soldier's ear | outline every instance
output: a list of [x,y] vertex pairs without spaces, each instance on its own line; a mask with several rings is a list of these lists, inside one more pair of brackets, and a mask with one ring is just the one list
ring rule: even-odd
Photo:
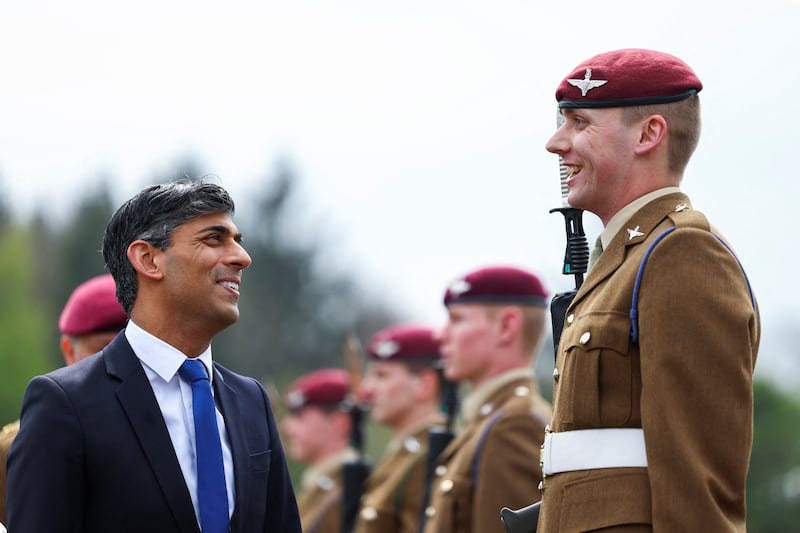
[[668,128],[667,122],[661,115],[655,114],[647,117],[640,122],[639,135],[639,139],[634,151],[639,155],[644,155],[649,153],[661,145],[666,139]]
[[415,399],[423,400],[435,397],[437,393],[439,385],[439,377],[437,372],[433,369],[424,369],[414,375],[414,380],[416,384],[414,394]]
[[497,322],[498,326],[498,339],[501,344],[507,344],[515,342],[519,335],[523,324],[523,315],[521,309],[517,307],[510,306],[499,309]]
[[127,250],[127,255],[130,262],[137,273],[149,279],[158,280],[162,279],[164,274],[159,265],[157,257],[161,252],[150,243],[143,240],[136,240],[130,244]]

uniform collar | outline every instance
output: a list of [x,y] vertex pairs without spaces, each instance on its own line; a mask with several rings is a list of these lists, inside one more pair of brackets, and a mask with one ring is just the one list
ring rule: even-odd
[[632,216],[647,204],[653,200],[666,195],[681,192],[678,187],[666,187],[649,193],[634,200],[628,204],[613,216],[601,233],[600,238],[604,249],[607,249],[612,239]]
[[309,465],[303,473],[301,481],[303,489],[307,491],[316,487],[320,478],[332,476],[343,462],[354,460],[359,456],[353,448],[349,447],[342,451],[332,455],[313,465]]
[[464,398],[462,405],[462,413],[465,421],[471,421],[479,415],[482,407],[493,395],[510,383],[516,381],[524,379],[530,380],[534,379],[533,369],[528,367],[511,370],[501,374],[487,381],[472,391],[469,395]]

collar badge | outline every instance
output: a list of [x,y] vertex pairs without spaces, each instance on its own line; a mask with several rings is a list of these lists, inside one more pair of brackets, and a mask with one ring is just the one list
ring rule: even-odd
[[592,70],[587,68],[583,79],[567,79],[567,82],[571,85],[580,89],[581,91],[581,95],[585,97],[590,90],[601,86],[607,83],[609,80],[591,80]]
[[637,237],[642,236],[645,234],[641,232],[640,233],[638,224],[634,229],[627,228],[626,231],[628,232],[629,236],[629,241],[632,240]]

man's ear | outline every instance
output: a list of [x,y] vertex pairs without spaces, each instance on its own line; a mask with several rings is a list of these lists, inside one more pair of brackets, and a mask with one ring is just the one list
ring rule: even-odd
[[136,240],[130,244],[127,250],[127,256],[133,267],[139,274],[147,278],[155,280],[159,280],[163,278],[163,272],[159,267],[156,257],[160,251],[151,244],[142,240]]
[[503,344],[509,343],[516,339],[522,326],[523,319],[520,307],[509,306],[501,309],[498,313],[499,338]]
[[665,142],[668,129],[667,121],[660,115],[657,114],[649,116],[641,122],[641,126],[639,132],[639,141],[636,146],[635,151],[638,155],[643,155],[647,154]]
[[64,359],[67,366],[68,366],[76,362],[76,356],[75,349],[71,341],[67,335],[62,334],[60,340],[60,346],[62,353]]
[[440,381],[438,372],[432,368],[426,368],[415,374],[416,384],[412,393],[413,397],[418,400],[427,400],[434,397],[438,394],[439,382]]

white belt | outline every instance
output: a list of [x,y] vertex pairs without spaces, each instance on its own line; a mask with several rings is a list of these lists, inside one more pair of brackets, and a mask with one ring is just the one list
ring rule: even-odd
[[541,454],[541,466],[545,476],[570,471],[609,468],[630,467],[647,467],[646,451],[643,430],[634,428],[606,428],[550,433],[546,435]]

